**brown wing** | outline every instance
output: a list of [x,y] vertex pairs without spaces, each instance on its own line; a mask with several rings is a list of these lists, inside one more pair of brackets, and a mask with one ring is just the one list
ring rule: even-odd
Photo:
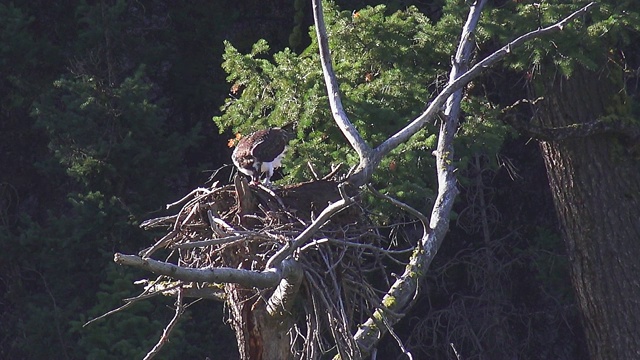
[[251,152],[253,144],[250,140],[251,135],[248,137],[242,138],[238,143],[232,154],[232,160],[237,167],[247,169],[253,169],[254,157]]
[[260,162],[270,162],[284,152],[287,144],[288,136],[284,130],[277,128],[270,128],[272,129],[260,130],[250,135],[250,143],[253,143],[251,154]]

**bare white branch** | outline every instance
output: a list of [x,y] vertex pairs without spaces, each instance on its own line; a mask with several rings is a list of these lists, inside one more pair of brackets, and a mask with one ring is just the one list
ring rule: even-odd
[[[180,204],[184,202],[197,195],[204,194],[208,194],[211,192],[209,189],[203,188],[200,187],[193,190],[188,194],[179,200],[172,203],[166,205],[166,209],[168,209],[172,207]],[[216,183],[218,182],[214,183],[212,187],[215,187]]]
[[278,317],[284,317],[290,310],[295,300],[304,276],[303,270],[298,262],[294,261],[284,261],[281,266],[283,278],[267,302],[267,311],[271,316]]
[[264,271],[254,271],[241,269],[227,268],[212,268],[208,269],[190,268],[181,267],[171,263],[156,260],[148,258],[144,258],[134,255],[128,255],[117,253],[114,256],[114,261],[118,264],[136,267],[156,274],[169,276],[177,280],[214,283],[236,283],[247,287],[266,288],[276,286],[282,277],[281,272],[276,269],[268,269]]
[[314,19],[322,67],[330,105],[334,119],[338,126],[345,136],[360,158],[360,162],[366,161],[370,156],[372,150],[366,143],[349,119],[344,110],[340,96],[338,83],[332,65],[332,61],[329,48],[327,32],[324,20],[321,0],[312,0]]
[[[322,68],[334,120],[359,157],[359,165],[349,177],[350,184],[361,186],[367,183],[384,156],[415,134],[444,109],[435,156],[438,181],[438,193],[430,218],[405,204],[381,194],[375,195],[383,197],[412,214],[422,222],[424,232],[404,269],[381,300],[376,294],[367,299],[367,304],[379,302],[371,317],[364,322],[352,336],[349,324],[349,308],[342,298],[330,299],[326,292],[312,293],[312,302],[325,302],[325,309],[332,309],[327,316],[330,323],[340,325],[329,329],[334,333],[337,348],[350,354],[371,354],[384,332],[393,332],[393,327],[415,300],[420,280],[425,274],[437,252],[448,230],[450,213],[458,191],[455,178],[453,140],[458,127],[459,110],[463,86],[510,53],[513,49],[534,38],[562,30],[567,23],[590,10],[596,3],[590,3],[556,24],[524,34],[468,69],[472,47],[471,39],[486,0],[475,0],[470,10],[452,66],[448,85],[434,98],[425,111],[406,126],[374,149],[367,144],[346,114],[341,101],[338,84],[332,65],[327,32],[323,18],[321,0],[312,0]],[[139,268],[180,281],[199,283],[232,283],[248,288],[276,288],[266,302],[267,312],[273,317],[287,316],[303,278],[303,269],[293,256],[334,216],[354,203],[354,198],[347,196],[343,183],[339,188],[342,199],[327,206],[315,220],[282,248],[279,241],[270,242],[261,262],[272,253],[263,272],[231,267],[217,267],[221,262],[212,263],[201,269],[199,259],[190,268],[148,258],[156,251],[169,245],[182,251],[194,247],[220,245],[246,238],[241,231],[236,231],[211,209],[200,206],[200,200],[212,192],[206,189],[197,189],[173,205],[188,201],[178,215],[144,225],[153,226],[174,221],[168,234],[138,256],[115,253],[114,258],[115,263]],[[322,255],[330,278],[325,282],[325,274],[312,275],[316,269],[307,272],[307,279],[311,285],[322,282],[325,290],[333,288],[339,295],[341,283],[336,278],[336,267],[343,262],[346,248],[361,253],[377,250],[375,245],[350,242],[348,235],[339,243],[342,252],[337,253],[335,259]],[[181,284],[177,293],[176,313],[155,348],[146,357],[152,358],[162,345],[184,309],[182,302],[187,294]],[[204,210],[210,223],[199,223],[200,228],[211,227],[212,235],[185,238],[185,231],[191,223],[197,222]],[[269,189],[263,189],[276,199],[281,208],[286,208],[281,200]],[[236,192],[250,192],[248,185],[243,187],[236,185]],[[311,329],[308,336],[319,337],[318,333]],[[328,239],[332,246],[338,242],[334,239]],[[312,243],[317,247],[324,239]],[[241,252],[237,260],[244,259]],[[288,234],[282,238],[294,236]]]
[[[425,227],[421,241],[422,248],[413,253],[403,273],[394,283],[383,298],[382,305],[377,308],[371,317],[360,326],[354,337],[363,352],[370,353],[381,336],[399,321],[401,317],[390,312],[400,313],[404,311],[412,302],[418,289],[419,279],[423,277],[444,238],[449,226],[449,216],[458,192],[453,165],[453,139],[458,126],[458,119],[457,112],[462,95],[452,96],[447,105],[446,113],[456,116],[447,116],[441,124],[438,145],[436,153],[436,165],[439,185],[438,194],[432,213],[430,225],[426,223],[427,219],[423,216],[418,217]],[[486,0],[479,0],[472,5],[463,30],[450,75],[450,83],[454,82],[465,69],[471,53],[472,43],[468,40],[475,29]],[[430,109],[437,109],[431,103]],[[377,150],[378,154],[382,154],[382,150]],[[381,145],[388,144],[389,140]],[[409,131],[407,127],[403,131]],[[389,147],[387,151],[393,149]]]
[[[349,181],[356,186],[364,185],[369,179],[383,157],[399,145],[405,142],[428,123],[432,121],[448,99],[457,91],[509,54],[516,48],[532,39],[563,30],[567,23],[590,11],[597,3],[592,2],[573,13],[557,23],[550,26],[529,32],[513,40],[478,63],[467,71],[450,74],[450,79],[454,79],[433,99],[426,110],[402,129],[372,150],[361,137],[358,131],[349,120],[342,106],[336,78],[331,65],[331,58],[322,11],[321,0],[313,0],[313,9],[322,67],[329,96],[329,101],[335,121],[351,145],[356,151],[360,158],[360,163],[354,173],[350,176]],[[461,44],[470,43],[471,33],[467,33],[461,40]],[[455,102],[455,96],[448,101]],[[456,53],[457,58],[462,54]]]
[[[550,26],[529,32],[515,39],[476,64],[470,69],[450,82],[436,98],[431,103],[427,109],[407,126],[392,136],[386,141],[376,148],[377,155],[381,158],[400,144],[406,141],[419,130],[428,122],[432,120],[438,111],[449,97],[457,90],[464,86],[487,69],[508,55],[514,49],[533,39],[563,30],[567,23],[584,14],[590,11],[597,3],[591,2],[559,22]],[[467,35],[463,40],[469,38]]]
[[453,141],[458,125],[458,114],[461,98],[461,87],[508,54],[514,48],[534,38],[561,30],[570,21],[590,10],[596,3],[591,3],[551,26],[530,32],[519,37],[483,60],[467,71],[468,63],[472,49],[472,44],[469,40],[476,26],[486,0],[477,0],[471,7],[452,66],[449,84],[434,100],[425,112],[406,127],[379,146],[375,151],[377,158],[369,164],[377,164],[383,156],[417,132],[428,120],[432,119],[446,100],[445,119],[441,124],[436,158],[438,181],[438,195],[432,211],[430,222],[431,231],[425,234],[421,242],[423,248],[413,253],[404,272],[391,287],[383,299],[383,305],[376,309],[373,316],[362,325],[354,336],[363,352],[370,353],[389,325],[393,325],[401,318],[397,316],[386,316],[390,312],[401,313],[413,300],[417,289],[419,278],[423,276],[437,252],[449,227],[449,218],[454,200],[458,192],[453,165]]

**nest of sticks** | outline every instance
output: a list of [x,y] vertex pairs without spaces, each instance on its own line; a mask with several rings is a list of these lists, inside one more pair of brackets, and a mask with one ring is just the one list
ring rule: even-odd
[[[196,189],[178,202],[166,206],[170,208],[183,205],[175,215],[148,220],[141,225],[145,229],[168,228],[168,232],[152,246],[139,253],[145,259],[162,249],[169,249],[168,261],[187,268],[229,268],[261,271],[266,269],[270,259],[310,225],[327,205],[340,200],[344,195],[338,191],[338,181],[325,179],[287,186],[275,190],[248,185],[245,177],[236,177],[235,184]],[[389,250],[388,238],[380,234],[359,201],[354,201],[352,205],[329,219],[301,246],[292,255],[302,267],[304,275],[299,294],[295,311],[305,312],[295,317],[298,321],[290,335],[298,356],[304,358],[316,358],[334,345],[354,353],[359,350],[351,338],[358,325],[370,316],[370,311],[379,305],[381,297],[393,281],[384,264],[389,264],[389,259],[398,264],[397,254],[411,251],[412,247],[404,250]],[[219,294],[214,297],[229,301],[228,287],[223,284],[195,284],[180,284],[195,290],[216,289]],[[255,298],[267,296],[265,290],[253,289]],[[346,189],[352,199],[359,196],[355,189]]]

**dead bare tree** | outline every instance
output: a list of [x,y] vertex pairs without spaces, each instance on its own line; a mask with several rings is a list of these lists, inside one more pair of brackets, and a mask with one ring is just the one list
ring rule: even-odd
[[[197,189],[176,204],[184,204],[177,215],[144,222],[143,227],[169,227],[169,232],[152,246],[137,255],[115,254],[114,261],[119,264],[141,268],[159,275],[158,279],[148,282],[144,292],[124,305],[158,294],[177,296],[176,315],[158,343],[146,358],[151,358],[159,349],[184,308],[183,298],[190,297],[221,299],[228,304],[242,359],[268,359],[317,358],[324,353],[333,352],[341,359],[360,359],[375,353],[376,346],[384,333],[392,333],[405,353],[411,358],[392,328],[409,309],[419,290],[419,286],[448,231],[450,213],[457,194],[453,140],[459,125],[459,112],[463,87],[526,41],[561,30],[571,21],[592,9],[596,3],[588,4],[556,24],[524,34],[472,66],[473,35],[486,0],[475,0],[471,6],[452,65],[448,84],[430,103],[423,113],[376,147],[367,144],[344,111],[331,59],[320,0],[313,0],[313,10],[322,67],[334,120],[359,157],[359,164],[344,178],[329,177],[272,191],[265,188],[252,188],[238,177],[234,185]],[[390,249],[388,240],[381,236],[362,211],[359,195],[384,157],[426,125],[440,118],[438,145],[434,152],[438,182],[438,193],[430,217],[391,197],[369,189],[372,194],[392,203],[416,218],[423,234],[406,249]],[[394,277],[385,270],[382,260],[394,262],[403,269],[402,274]],[[150,257],[165,248],[171,249],[164,262]],[[300,300],[302,310],[293,308],[294,299]],[[316,204],[328,204],[318,215]],[[382,273],[382,281],[371,280]]]

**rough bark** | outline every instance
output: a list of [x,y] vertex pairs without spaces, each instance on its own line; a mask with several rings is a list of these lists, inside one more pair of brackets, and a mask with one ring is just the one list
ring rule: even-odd
[[284,360],[293,359],[288,331],[293,323],[291,314],[287,312],[280,314],[282,316],[272,316],[268,314],[265,299],[256,295],[253,290],[244,288],[237,284],[229,283],[224,287],[229,299],[227,303],[231,312],[231,325],[236,335],[240,360],[265,360],[280,359]]
[[[341,358],[345,358],[349,353],[354,358],[373,353],[382,335],[387,332],[393,333],[393,327],[413,304],[418,290],[419,281],[425,274],[448,230],[450,214],[457,193],[453,141],[458,128],[457,110],[462,96],[461,87],[509,54],[515,48],[532,39],[562,30],[565,24],[588,11],[596,4],[591,3],[553,25],[526,33],[470,67],[468,62],[473,43],[470,39],[484,0],[474,0],[468,23],[464,27],[460,50],[455,56],[450,82],[430,103],[427,110],[377,147],[372,149],[361,137],[342,109],[338,87],[331,65],[326,32],[322,19],[321,0],[314,0],[313,4],[323,69],[332,110],[336,122],[360,158],[360,164],[347,179],[354,188],[366,184],[384,156],[411,137],[439,114],[447,99],[451,98],[446,107],[441,125],[437,148],[435,152],[438,181],[438,194],[429,220],[423,213],[417,215],[423,224],[423,236],[404,270],[384,296],[371,315],[352,336],[342,303],[338,306],[323,305],[325,309],[337,309],[342,312],[337,316],[329,315],[329,320],[340,319],[345,321],[331,323],[333,336]],[[292,305],[301,276],[286,276],[286,261],[295,262],[291,255],[311,239],[311,234],[318,231],[334,214],[347,208],[354,200],[348,196],[345,187],[339,187],[341,199],[328,205],[316,219],[268,260],[265,270],[254,272],[253,268],[262,268],[263,260],[245,255],[255,255],[255,248],[250,245],[222,250],[222,261],[210,262],[207,266],[194,262],[195,268],[171,264],[151,259],[151,253],[170,245],[179,249],[194,248],[194,244],[184,246],[185,240],[179,225],[206,218],[201,212],[207,209],[208,222],[199,221],[198,226],[206,235],[197,236],[199,246],[208,246],[235,238],[237,232],[228,222],[248,229],[265,222],[256,217],[249,217],[256,203],[251,201],[248,187],[236,182],[237,205],[234,221],[217,219],[209,203],[205,209],[198,209],[200,202],[188,203],[190,210],[177,215],[171,232],[142,253],[140,257],[118,254],[114,258],[117,263],[136,266],[180,280],[190,281],[224,283],[231,315],[232,326],[236,332],[241,359],[249,360],[288,359],[293,357],[288,330],[293,330],[293,316],[287,307]],[[255,288],[271,288],[280,282],[274,296],[266,300],[269,291],[259,291]],[[230,232],[221,238],[215,228],[221,224]],[[281,243],[271,241],[271,246],[279,247]],[[210,195],[205,188],[201,199]],[[307,322],[313,327],[316,320],[312,319]],[[307,341],[317,341],[308,334]],[[401,347],[407,355],[411,356],[399,341]]]
[[[541,141],[541,148],[544,156],[555,205],[570,258],[573,283],[583,317],[591,359],[640,359],[640,221],[640,161],[629,152],[620,136],[599,133],[581,138],[572,138],[560,141]],[[538,109],[538,119],[543,127],[564,127],[593,121],[616,110],[622,93],[621,87],[609,78],[610,74],[601,72],[595,73],[580,69],[568,79],[558,77],[545,87],[546,94]]]
[[[596,4],[592,2],[555,24],[529,32],[520,36],[470,67],[468,58],[473,47],[472,35],[483,5],[487,1],[477,0],[473,2],[467,22],[464,27],[458,49],[453,61],[449,83],[430,103],[424,112],[395,134],[373,149],[362,139],[342,107],[338,83],[332,67],[327,35],[322,13],[322,0],[313,0],[313,9],[322,67],[330,105],[335,122],[359,156],[360,162],[348,178],[350,185],[361,186],[367,183],[383,157],[400,144],[406,141],[436,116],[446,102],[444,117],[440,130],[437,149],[434,153],[436,160],[438,180],[438,195],[432,211],[429,226],[425,226],[420,245],[411,256],[403,274],[398,278],[384,296],[381,305],[374,310],[372,316],[360,325],[354,337],[361,353],[355,357],[372,353],[380,338],[397,323],[408,308],[412,306],[419,280],[425,273],[443,241],[449,225],[449,217],[454,200],[458,193],[453,158],[453,139],[458,127],[458,118],[457,114],[462,96],[461,88],[488,68],[509,54],[515,48],[532,39],[563,30],[565,25],[577,17],[591,10]],[[342,353],[335,358],[343,358]],[[407,355],[412,356],[401,346]]]
[[[293,322],[292,315],[289,307],[294,300],[302,278],[302,269],[297,265],[284,265],[279,261],[278,266],[284,268],[285,277],[276,289],[276,296],[272,296],[268,299],[254,289],[245,287],[238,282],[230,282],[225,284],[225,289],[228,299],[227,304],[231,311],[231,324],[236,336],[240,358],[242,360],[265,360],[280,359],[285,360],[294,359],[288,334]],[[239,223],[248,224],[243,215],[255,213],[258,203],[250,189],[246,179],[237,177],[235,181],[239,207]],[[234,253],[227,255],[232,263],[244,263],[241,254]],[[296,263],[291,259],[284,264]]]

